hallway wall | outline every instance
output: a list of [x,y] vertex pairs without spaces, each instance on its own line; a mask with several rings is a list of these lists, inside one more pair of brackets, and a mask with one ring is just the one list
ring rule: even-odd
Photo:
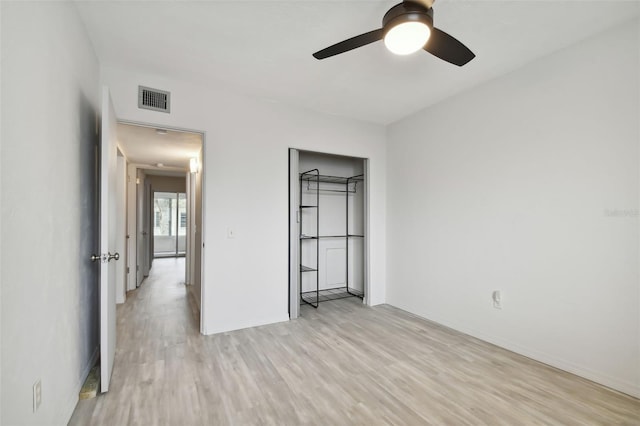
[[[0,172],[2,185],[1,235],[2,327],[1,340],[2,402],[0,423],[4,425],[66,425],[76,404],[80,387],[98,352],[98,306],[97,265],[90,262],[89,257],[97,246],[97,211],[95,154],[98,124],[98,62],[74,4],[57,2],[6,2],[1,2],[2,152]],[[32,413],[32,386],[40,378],[42,386],[42,402],[38,412]]]
[[154,175],[149,172],[146,173],[147,178],[151,183],[151,187],[152,191],[161,192],[180,192],[182,193],[186,191],[186,177],[166,176]]

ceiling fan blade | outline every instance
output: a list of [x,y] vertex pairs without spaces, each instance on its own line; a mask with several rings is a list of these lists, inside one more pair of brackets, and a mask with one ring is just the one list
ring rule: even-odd
[[474,58],[475,58],[475,54],[462,43],[450,35],[436,28],[433,28],[429,39],[423,49],[441,59],[448,62],[459,66],[463,66]]
[[383,29],[377,29],[372,31],[359,35],[335,44],[319,51],[313,54],[314,57],[319,60],[324,59],[339,54],[358,48],[382,39],[383,35]]

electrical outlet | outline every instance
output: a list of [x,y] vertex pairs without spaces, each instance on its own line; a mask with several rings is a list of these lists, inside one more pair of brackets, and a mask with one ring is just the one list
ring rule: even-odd
[[38,380],[33,386],[33,411],[34,413],[38,410],[40,406],[42,401],[42,396],[41,381],[39,378]]

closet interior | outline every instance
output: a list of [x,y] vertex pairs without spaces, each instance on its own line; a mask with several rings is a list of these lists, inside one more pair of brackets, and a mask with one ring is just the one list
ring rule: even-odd
[[365,298],[365,275],[364,271],[365,249],[365,184],[364,159],[299,151],[299,261],[300,304],[318,308],[321,302],[351,297]]

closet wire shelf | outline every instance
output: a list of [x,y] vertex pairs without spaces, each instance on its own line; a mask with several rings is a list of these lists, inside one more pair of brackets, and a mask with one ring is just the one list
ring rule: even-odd
[[[364,175],[360,175],[349,177],[344,177],[325,175],[309,175],[301,174],[301,183],[306,182],[307,186],[306,190],[316,190],[321,192],[353,193],[357,193],[357,184],[364,181]],[[345,185],[345,189],[331,189],[324,187],[320,187],[320,183],[327,183],[332,184]],[[312,187],[312,183],[316,183],[316,187]],[[308,206],[312,208],[316,206]],[[302,206],[301,206],[303,208],[307,208]]]
[[347,290],[347,287],[341,287],[337,288],[320,290],[318,292],[314,291],[305,292],[301,293],[301,302],[314,306],[319,302],[323,302],[348,298],[353,297],[363,298],[364,296],[363,292],[351,288]]
[[360,175],[352,177],[344,177],[324,175],[306,174],[310,172],[306,172],[301,174],[300,181],[313,182],[328,183],[345,184],[355,182],[364,182],[364,175]]
[[[364,238],[364,235],[353,234],[349,233],[349,209],[348,194],[357,192],[357,184],[364,181],[364,175],[344,177],[321,175],[318,169],[313,169],[300,174],[300,200],[302,200],[303,182],[306,182],[308,191],[315,191],[315,205],[299,205],[299,209],[314,209],[316,224],[315,235],[300,234],[300,240],[315,240],[316,256],[316,263],[315,268],[299,264],[300,282],[304,273],[315,272],[315,290],[300,292],[300,304],[307,304],[317,309],[320,302],[353,297],[364,299],[364,292],[349,286],[349,246],[347,241],[346,248],[346,285],[342,287],[320,290],[318,269],[319,265],[319,239],[342,238]],[[346,208],[346,231],[344,235],[320,235],[319,220],[320,200],[319,196],[321,191],[345,193],[347,197]],[[319,183],[346,185],[344,190],[321,188]],[[299,254],[301,259],[303,248],[301,244]],[[300,216],[300,228],[302,228],[302,216]],[[315,186],[311,186],[313,182]]]

